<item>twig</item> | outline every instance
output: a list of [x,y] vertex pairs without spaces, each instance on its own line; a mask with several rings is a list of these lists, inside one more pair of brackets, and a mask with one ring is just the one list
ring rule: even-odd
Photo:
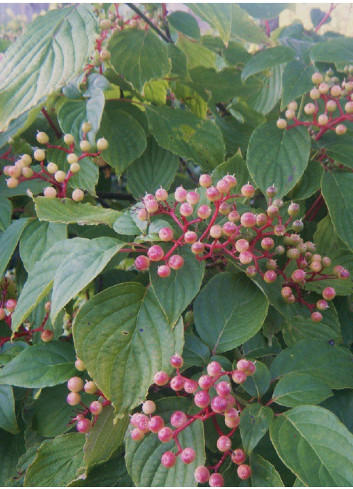
[[332,3],[329,10],[321,20],[317,26],[316,27],[314,31],[316,34],[320,28],[326,21],[330,16],[331,12],[336,8],[337,4]]
[[127,5],[134,11],[159,35],[162,39],[168,43],[174,42],[172,40],[172,39],[167,37],[150,19],[139,9],[134,5],[134,4],[130,3],[125,4]]
[[50,126],[54,131],[57,138],[59,138],[63,135],[62,134],[60,130],[58,130],[53,121],[44,107],[41,110],[41,111],[47,120]]

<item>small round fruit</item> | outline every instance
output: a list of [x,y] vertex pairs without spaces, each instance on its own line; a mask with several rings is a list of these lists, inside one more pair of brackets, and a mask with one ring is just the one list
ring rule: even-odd
[[208,188],[207,187],[206,194],[207,199],[211,201],[212,202],[214,202],[220,199],[221,198],[221,194],[219,190],[216,187],[212,186]]
[[200,199],[200,195],[195,191],[189,191],[186,197],[186,201],[190,204],[192,205],[196,205],[198,203]]
[[320,94],[327,94],[330,88],[328,84],[326,83],[320,83],[319,88],[318,86]]
[[245,227],[250,228],[255,226],[256,222],[256,217],[253,213],[249,212],[245,212],[241,217],[241,224]]
[[58,167],[57,164],[53,163],[54,162],[49,162],[47,165],[47,170],[50,174],[54,174],[58,171]]
[[289,109],[285,111],[285,115],[286,119],[291,120],[295,118],[295,112],[296,111],[292,110]]
[[212,361],[212,362],[208,364],[207,368],[207,372],[210,377],[214,377],[219,375],[221,373],[222,369],[222,367],[220,363],[216,361]]
[[76,202],[81,202],[84,198],[84,192],[80,189],[75,189],[72,193],[72,199]]
[[84,364],[83,361],[78,358],[77,358],[75,362],[75,368],[80,371],[85,371],[86,369]]
[[185,392],[192,394],[193,394],[197,391],[198,387],[199,387],[197,382],[192,379],[185,379],[184,382],[184,388]]
[[218,395],[222,397],[227,398],[228,396],[231,392],[231,386],[228,382],[224,381],[220,381],[216,386],[216,391]]
[[49,142],[49,138],[47,134],[44,132],[38,132],[36,136],[37,141],[41,144],[45,144]]
[[315,322],[321,322],[323,318],[322,314],[318,311],[314,311],[311,315],[311,319]]
[[314,104],[313,103],[309,103],[304,106],[304,112],[308,115],[313,115],[316,110],[316,108]]
[[6,182],[8,188],[16,188],[18,186],[19,182],[20,181],[16,178],[10,177],[12,178],[7,179]]
[[158,371],[154,376],[154,383],[159,386],[163,386],[166,385],[169,381],[169,377],[167,373],[163,371]]
[[182,357],[178,354],[176,354],[171,357],[170,362],[171,366],[175,368],[180,368],[182,367],[184,362]]
[[217,447],[219,451],[223,452],[227,452],[231,447],[231,441],[229,437],[227,436],[220,436],[217,440]]
[[74,143],[74,137],[70,134],[65,134],[64,136],[64,140],[65,144],[70,145]]
[[102,50],[100,53],[100,60],[103,62],[109,61],[111,57],[111,52],[109,50],[103,49]]
[[69,405],[72,406],[78,405],[81,401],[81,396],[79,393],[75,392],[70,392],[67,396],[66,400]]
[[78,432],[83,433],[87,433],[91,430],[92,426],[90,420],[86,419],[88,418],[83,418],[83,419],[77,422],[76,428]]
[[331,91],[330,92],[333,97],[340,97],[342,92],[341,86],[337,85],[334,85],[331,89]]
[[255,193],[255,189],[252,185],[248,183],[248,184],[243,185],[242,189],[241,187],[241,192],[244,197],[253,197]]
[[337,135],[344,135],[347,131],[347,127],[343,124],[339,124],[338,126],[337,124],[335,131]]
[[64,171],[58,170],[54,175],[55,180],[59,183],[62,183],[66,178],[66,173]]
[[326,104],[326,110],[329,112],[334,112],[336,110],[337,106],[336,102],[333,100],[329,100]]
[[312,75],[311,79],[314,84],[318,84],[322,83],[323,79],[323,75],[321,73],[317,72],[316,72]]
[[179,255],[173,255],[169,258],[168,263],[169,267],[173,269],[173,270],[177,270],[183,267],[184,261],[183,257]]
[[250,466],[246,464],[240,464],[237,469],[237,473],[240,479],[245,480],[249,479],[251,475],[252,471]]
[[227,407],[227,400],[222,397],[217,395],[211,401],[211,407],[214,412],[219,413],[223,413],[226,411]]
[[55,188],[53,187],[45,187],[43,193],[46,198],[55,198],[57,196],[57,192]]
[[286,128],[287,126],[287,121],[285,119],[281,118],[277,120],[276,124],[278,128],[282,130]]
[[84,122],[81,127],[82,131],[85,133],[86,133],[92,130],[92,126],[91,123],[87,122]]
[[327,287],[323,290],[322,295],[325,300],[330,301],[334,299],[336,295],[335,289],[332,287]]
[[313,88],[310,92],[310,98],[314,100],[315,100],[319,99],[321,94],[320,95],[320,91],[316,88]]
[[192,244],[191,249],[192,253],[194,253],[195,255],[199,255],[204,252],[205,247],[203,243],[201,242],[196,242]]
[[156,405],[153,400],[148,400],[144,402],[142,406],[142,411],[147,415],[152,414],[156,409]]
[[159,440],[163,443],[166,443],[170,441],[173,437],[173,433],[174,433],[172,429],[168,427],[164,427],[159,430],[158,432],[158,436]]
[[185,413],[181,411],[175,411],[171,416],[170,421],[171,425],[177,429],[183,427],[187,422],[187,417]]
[[150,265],[150,261],[148,257],[144,255],[139,255],[135,260],[135,268],[139,271],[145,271],[149,269]]
[[53,340],[54,336],[54,332],[51,330],[43,330],[41,333],[41,340],[44,342],[49,342]]
[[103,408],[103,406],[101,402],[97,401],[93,401],[92,403],[91,401],[90,408],[89,406],[90,412],[94,415],[98,415],[102,412]]
[[180,207],[180,214],[185,217],[188,217],[192,215],[194,210],[192,205],[188,203],[182,203]]
[[71,153],[67,155],[67,162],[70,164],[79,162],[78,161],[78,157],[75,153]]
[[95,394],[97,391],[98,390],[96,385],[95,382],[91,381],[89,381],[85,383],[84,387],[84,391],[89,394]]
[[192,244],[196,242],[197,238],[197,234],[193,231],[187,231],[184,235],[184,237],[185,243]]
[[84,383],[82,379],[79,377],[75,376],[71,378],[70,378],[67,384],[68,389],[72,392],[79,392],[83,389]]
[[28,154],[24,154],[21,156],[21,160],[25,166],[30,166],[32,162],[32,159],[30,155]]
[[160,416],[152,416],[148,423],[148,427],[150,431],[154,433],[158,433],[164,426],[164,421],[162,417]]
[[246,455],[243,449],[237,449],[232,452],[231,457],[232,462],[238,465],[239,465],[243,464],[246,459]]
[[158,276],[162,278],[166,278],[170,276],[171,272],[171,270],[169,266],[167,265],[162,265],[158,267],[157,272]]
[[45,160],[46,156],[45,153],[45,151],[41,149],[38,149],[34,151],[34,155],[33,155],[35,160],[40,162]]
[[245,382],[247,378],[247,376],[244,371],[234,370],[232,374],[232,380],[237,384],[241,384]]
[[205,466],[199,466],[195,469],[194,474],[195,481],[201,484],[205,484],[209,480],[210,476],[210,473],[207,467]]
[[177,187],[174,193],[174,197],[177,202],[184,202],[186,199],[187,194],[187,190],[182,187],[184,186],[180,186],[178,187]]
[[197,213],[199,218],[203,219],[207,219],[211,214],[211,209],[209,206],[204,204],[199,207]]
[[103,151],[107,149],[109,145],[107,140],[105,138],[101,138],[97,140],[96,144],[97,148],[99,151]]
[[207,391],[199,391],[195,393],[194,397],[194,401],[195,405],[202,409],[208,406],[210,402],[210,396]]
[[196,453],[194,449],[190,447],[188,447],[181,451],[180,457],[183,463],[187,464],[191,464],[195,459],[196,457]]
[[80,148],[83,152],[87,152],[91,149],[91,145],[89,141],[85,140],[81,140],[83,141],[80,141]]
[[212,474],[211,474],[208,482],[210,487],[223,487],[224,485],[224,480],[223,476],[219,473],[214,473]]
[[144,437],[145,436],[143,431],[142,431],[138,428],[136,428],[132,430],[130,434],[131,438],[135,441],[141,441]]
[[328,124],[328,120],[329,120],[327,115],[325,114],[320,114],[318,118],[318,122],[320,126],[324,126]]
[[294,270],[291,276],[292,280],[296,283],[301,283],[305,281],[306,274],[305,271],[304,271],[300,269],[295,269],[297,270]]
[[176,458],[175,454],[170,451],[167,451],[162,455],[161,460],[162,465],[166,467],[167,468],[172,468],[176,463],[177,458]]
[[166,201],[168,198],[168,192],[164,189],[162,187],[158,189],[157,189],[155,193],[155,198],[159,201]]
[[70,172],[74,174],[78,173],[79,172],[81,168],[79,163],[74,163],[70,165]]
[[204,174],[200,176],[199,181],[200,186],[205,187],[210,187],[212,184],[212,178],[211,176],[207,174]]

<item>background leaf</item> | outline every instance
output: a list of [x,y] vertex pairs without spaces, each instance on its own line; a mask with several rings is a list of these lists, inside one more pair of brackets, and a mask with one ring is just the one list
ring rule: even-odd
[[263,406],[260,404],[254,404],[247,407],[242,411],[240,418],[240,433],[244,450],[248,454],[250,454],[268,430],[273,416],[273,412],[270,407]]

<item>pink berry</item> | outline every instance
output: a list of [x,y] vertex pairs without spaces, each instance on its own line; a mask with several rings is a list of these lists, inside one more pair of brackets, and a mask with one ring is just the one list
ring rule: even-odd
[[83,362],[78,357],[75,362],[75,368],[80,371],[84,371],[85,370],[85,366]]
[[192,244],[191,249],[192,253],[196,254],[194,255],[198,255],[202,253],[204,253],[203,252],[205,248],[204,244],[200,242],[196,242]]
[[151,200],[153,199],[145,201],[145,207],[148,213],[153,213],[157,211],[158,209],[158,203],[155,199]]
[[249,246],[250,246],[248,241],[244,239],[239,239],[235,244],[236,250],[239,252],[244,252],[248,250]]
[[9,299],[8,301],[7,299],[5,306],[7,310],[11,312],[15,310],[17,304],[17,300],[13,299]]
[[210,402],[210,396],[207,391],[202,390],[195,393],[194,397],[194,401],[195,405],[201,408],[204,408],[208,406]]
[[292,280],[296,283],[300,283],[305,281],[306,274],[303,270],[299,269],[296,269],[292,274],[291,276]]
[[222,235],[222,227],[219,225],[213,225],[210,229],[210,236],[215,239],[219,239]]
[[225,398],[231,393],[231,386],[228,382],[224,381],[220,381],[216,386],[216,390],[218,395]]
[[170,441],[173,437],[173,433],[174,433],[172,429],[168,427],[163,427],[162,429],[158,431],[158,437],[161,442],[165,443]]
[[242,195],[249,198],[254,196],[255,191],[254,187],[250,184],[249,183],[245,185],[244,184],[242,188],[241,187],[241,191]]
[[227,222],[223,224],[222,229],[223,233],[227,236],[234,236],[237,232],[237,226],[233,223],[229,221],[227,221]]
[[164,252],[162,248],[158,245],[153,245],[148,249],[147,254],[150,260],[153,261],[159,261],[163,258],[164,254]]
[[71,406],[74,406],[80,403],[81,399],[81,397],[79,393],[75,392],[70,392],[67,396],[66,401],[67,399],[67,403]]
[[222,179],[225,180],[228,184],[230,188],[232,188],[236,186],[237,182],[237,180],[234,175],[227,175]]
[[131,438],[135,441],[139,441],[143,439],[144,437],[144,432],[137,428],[136,428],[132,430],[130,434]]
[[135,413],[131,416],[130,420],[130,424],[135,427],[138,427],[138,424],[140,419],[141,413]]
[[159,386],[163,386],[166,385],[169,381],[169,377],[167,373],[163,371],[158,371],[154,376],[154,383]]
[[296,203],[291,203],[289,206],[287,211],[290,216],[294,216],[298,214],[300,210],[300,205]]
[[193,207],[191,204],[187,203],[182,203],[180,207],[180,214],[185,217],[188,217],[192,215],[194,211]]
[[192,244],[196,242],[197,238],[197,234],[193,231],[187,231],[184,235],[184,237],[185,243]]
[[244,372],[236,370],[234,372],[233,370],[232,377],[233,381],[238,384],[241,384],[245,382],[247,378],[247,376]]
[[251,278],[255,276],[257,273],[256,267],[252,266],[248,266],[250,267],[247,267],[246,271],[246,275]]
[[209,479],[209,486],[212,487],[223,487],[224,485],[224,479],[222,475],[218,473],[212,473]]
[[178,202],[184,202],[186,198],[187,194],[187,190],[186,190],[181,186],[179,187],[177,187],[174,194],[175,200]]
[[241,224],[245,227],[250,228],[255,226],[256,222],[256,217],[253,213],[249,212],[245,212],[241,217]]
[[242,359],[238,361],[236,367],[237,365],[237,370],[239,370],[245,372],[247,369],[249,364],[248,360],[244,359]]
[[233,407],[236,403],[236,401],[235,397],[229,394],[226,398],[227,402],[227,411]]
[[158,201],[166,201],[168,197],[168,193],[165,189],[161,188],[155,192],[155,196]]
[[75,377],[70,378],[67,384],[68,389],[72,392],[80,392],[83,388],[84,384],[83,380],[79,377],[75,376]]
[[191,464],[195,459],[196,457],[196,453],[194,449],[190,447],[186,448],[181,452],[180,457],[183,463],[187,464]]
[[185,392],[192,394],[196,392],[198,388],[198,383],[192,379],[185,379],[184,382],[184,388]]
[[197,213],[199,218],[203,219],[207,219],[211,214],[211,209],[209,206],[204,204],[199,207]]
[[148,416],[141,414],[139,418],[138,427],[142,432],[146,433],[149,431],[149,427],[148,426],[149,420]]
[[198,382],[199,386],[203,389],[206,390],[210,389],[213,384],[213,380],[210,376],[206,375],[202,375],[199,379]]
[[251,475],[251,468],[249,465],[245,464],[240,464],[237,469],[237,473],[240,479],[244,480],[248,479]]
[[246,265],[247,265],[252,262],[253,258],[253,257],[252,253],[248,251],[244,251],[239,254],[239,260],[241,264]]
[[176,353],[176,354],[171,357],[170,362],[171,366],[175,368],[180,368],[184,365],[184,361],[182,356],[181,356]]
[[274,242],[272,238],[266,237],[267,238],[263,238],[261,242],[261,247],[265,250],[269,250],[274,247]]
[[210,187],[212,184],[212,180],[211,176],[207,174],[204,174],[200,176],[199,181],[200,186],[205,187]]
[[192,205],[196,205],[199,202],[200,198],[199,194],[195,191],[190,191],[187,193],[186,200],[187,202]]
[[316,306],[319,310],[325,310],[329,307],[327,301],[322,299],[321,299],[317,301]]
[[94,394],[97,392],[97,388],[96,384],[93,381],[89,381],[85,383],[84,388],[85,392],[89,394]]
[[234,408],[229,408],[225,413],[225,422],[226,426],[232,428],[236,428],[240,423],[240,417],[238,411]]
[[156,406],[155,402],[151,400],[148,400],[143,403],[142,408],[143,412],[147,415],[151,414],[156,411]]
[[274,216],[278,215],[279,211],[278,207],[274,205],[272,205],[267,208],[267,215],[271,218],[276,217]]
[[101,402],[97,401],[93,401],[90,405],[90,409],[91,413],[95,415],[99,415],[102,411],[103,410],[103,406]]
[[236,211],[231,211],[228,215],[228,220],[231,222],[236,222],[240,220],[240,214]]
[[219,451],[224,452],[228,451],[231,447],[231,441],[229,437],[227,436],[220,436],[217,440],[217,447]]
[[176,376],[171,379],[170,384],[171,389],[175,391],[179,391],[183,389],[184,387],[184,380],[182,376]]
[[349,279],[350,275],[349,271],[345,269],[341,270],[339,274],[339,278],[342,280],[346,280]]
[[322,295],[325,300],[330,301],[334,299],[336,295],[335,289],[332,287],[327,287],[323,290]]
[[182,268],[184,261],[183,257],[179,255],[173,255],[169,258],[168,263],[169,267],[175,270]]
[[207,187],[206,194],[207,199],[211,201],[212,202],[214,202],[220,199],[221,198],[221,194],[217,188],[213,186],[208,188]]
[[148,423],[148,427],[151,432],[156,433],[161,429],[164,427],[164,421],[162,417],[158,416],[152,416]]
[[42,341],[45,342],[51,342],[54,337],[54,332],[51,330],[46,329],[42,331],[40,336]]
[[144,255],[139,255],[135,260],[135,268],[139,271],[144,271],[148,270],[150,265],[150,261],[148,257]]
[[245,372],[247,376],[250,376],[254,374],[256,370],[256,366],[253,362],[249,361],[248,362],[248,366]]
[[147,220],[148,215],[146,209],[144,208],[142,208],[138,210],[137,215],[138,219],[142,220],[143,221]]
[[4,308],[0,308],[0,321],[4,319],[6,317],[6,313]]
[[88,433],[91,429],[92,426],[90,420],[86,419],[88,418],[84,418],[77,422],[76,427],[77,431],[81,433]]
[[215,396],[211,401],[211,407],[214,412],[219,413],[224,413],[227,407],[227,400],[222,397],[218,396]]
[[232,452],[231,457],[232,462],[238,465],[239,465],[243,464],[246,459],[246,455],[243,449],[237,449]]
[[161,460],[162,465],[166,467],[166,468],[170,468],[174,466],[177,460],[175,454],[169,451],[167,451],[162,455]]
[[164,227],[160,229],[159,234],[159,238],[164,242],[168,242],[172,240],[173,238],[173,231],[171,228],[167,227]]
[[195,470],[194,475],[195,481],[201,484],[202,484],[206,483],[209,479],[210,477],[210,473],[206,466],[198,466]]
[[277,275],[275,271],[273,270],[267,270],[264,274],[263,278],[266,283],[273,283],[276,281],[277,277]]
[[267,224],[268,219],[266,215],[262,213],[261,213],[256,216],[256,226],[261,227]]
[[314,311],[311,315],[311,319],[315,322],[321,322],[323,318],[322,314],[318,311]]
[[221,202],[223,203],[219,206],[219,210],[220,214],[224,215],[228,215],[230,213],[231,209],[231,208],[227,202]]
[[176,428],[180,428],[184,426],[185,425],[187,421],[187,417],[185,413],[181,411],[175,411],[172,415],[170,419],[170,422],[172,426]]
[[167,265],[162,265],[158,267],[157,272],[158,276],[162,278],[166,278],[170,276],[171,272],[171,270],[169,266]]
[[213,377],[219,375],[222,369],[222,368],[219,362],[215,361],[210,362],[207,367],[207,372],[209,376]]
[[223,194],[227,193],[229,191],[230,187],[226,180],[224,179],[222,179],[217,182],[216,187],[219,192]]

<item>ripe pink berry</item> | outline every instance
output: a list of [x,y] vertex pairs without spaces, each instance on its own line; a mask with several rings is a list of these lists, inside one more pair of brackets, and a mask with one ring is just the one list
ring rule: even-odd
[[325,300],[330,301],[334,299],[336,295],[335,289],[332,287],[327,287],[323,290],[322,295]]
[[249,376],[253,375],[256,371],[256,366],[252,361],[248,361],[248,366],[245,372],[246,375]]
[[206,390],[210,389],[213,384],[213,380],[210,376],[206,375],[202,375],[198,380],[198,383],[201,388],[202,389]]
[[157,211],[159,206],[158,207],[158,203],[154,198],[152,199],[146,200],[144,201],[145,207],[148,213],[153,213]]
[[13,299],[9,299],[8,301],[7,299],[5,306],[7,310],[11,312],[15,310],[17,304],[17,300]]
[[244,480],[248,479],[251,475],[252,471],[250,466],[246,464],[242,464],[238,466],[237,473],[240,479]]
[[196,254],[194,255],[198,255],[202,253],[204,253],[203,252],[205,248],[204,244],[200,242],[196,242],[192,244],[191,249],[192,253]]
[[158,437],[160,441],[164,443],[169,442],[172,438],[174,433],[172,429],[168,427],[164,427],[159,430],[158,433]]
[[228,221],[223,224],[222,229],[223,233],[227,236],[234,236],[237,232],[237,226],[233,223],[229,221]]
[[150,261],[148,257],[144,255],[139,255],[135,260],[135,268],[139,271],[144,271],[148,270],[150,265]]
[[160,229],[159,234],[159,238],[164,242],[168,242],[172,240],[173,238],[173,231],[171,228],[167,227],[164,227]]
[[130,424],[135,427],[138,427],[138,424],[140,419],[141,413],[135,413],[131,416],[130,420]]
[[298,269],[294,271],[291,276],[292,280],[296,283],[300,283],[305,281],[306,274],[303,270],[299,269]]
[[166,467],[166,468],[170,468],[174,466],[177,460],[175,454],[169,451],[167,451],[162,455],[161,460],[162,465]]
[[131,438],[135,441],[139,441],[143,439],[144,437],[144,432],[137,428],[136,428],[132,430],[130,434]]
[[150,260],[153,261],[159,261],[163,258],[164,254],[164,252],[162,248],[158,245],[153,245],[148,249],[147,254]]
[[199,207],[197,213],[199,218],[203,219],[207,219],[211,214],[211,209],[209,206],[204,204]]
[[210,477],[210,473],[206,466],[198,466],[195,470],[194,475],[195,481],[201,484],[202,484],[206,483],[209,479]]
[[200,176],[199,181],[200,186],[205,187],[210,187],[212,184],[212,180],[211,176],[207,174],[204,174]]
[[225,179],[222,179],[218,181],[216,185],[217,190],[222,194],[224,194],[228,192],[230,188],[229,185]]
[[244,251],[239,254],[239,260],[241,264],[246,265],[252,262],[253,258],[253,257],[252,253],[248,251]]
[[255,193],[255,191],[254,187],[250,184],[249,183],[242,186],[241,191],[242,195],[249,198],[249,197],[253,197]]
[[94,394],[97,392],[97,388],[96,384],[93,381],[89,381],[85,383],[84,388],[85,392],[89,394]]
[[236,211],[231,211],[228,215],[228,220],[231,222],[236,222],[240,220],[240,214]]
[[275,186],[271,186],[267,188],[266,193],[267,197],[272,198],[276,196],[278,192],[278,190]]
[[216,361],[212,361],[212,362],[208,364],[207,368],[207,372],[209,376],[213,377],[219,375],[222,369],[222,368],[220,363]]
[[210,236],[215,239],[219,239],[222,235],[222,227],[219,225],[213,225],[210,229]]
[[276,281],[277,277],[277,275],[275,271],[273,270],[267,270],[264,274],[263,278],[266,283],[273,283]]
[[142,411],[147,415],[152,414],[156,409],[156,405],[152,400],[148,400],[144,402],[142,406]]
[[181,186],[180,186],[176,188],[174,195],[176,201],[179,202],[184,202],[186,198],[187,194],[187,190],[185,189]]
[[198,384],[195,380],[191,379],[185,379],[184,382],[184,388],[185,392],[190,393],[194,393],[196,392],[198,388]]
[[66,401],[67,399],[67,403],[71,406],[74,406],[80,403],[81,399],[81,397],[79,393],[75,392],[70,392],[67,396]]
[[197,234],[193,231],[187,231],[184,235],[184,237],[185,243],[192,244],[196,242],[197,238]]
[[91,413],[95,415],[99,415],[102,412],[103,408],[103,404],[98,401],[93,401],[90,405],[90,409]]
[[179,255],[173,255],[169,258],[168,263],[168,264],[172,269],[176,270],[180,269],[183,266],[184,262],[184,258]]
[[221,194],[217,188],[213,186],[211,187],[209,187],[206,191],[206,198],[212,202],[214,202],[220,199],[221,198]]
[[249,243],[247,240],[243,239],[239,239],[235,244],[236,250],[239,252],[243,252],[247,251],[249,247]]
[[149,420],[148,416],[144,415],[145,414],[140,414],[139,420],[138,423],[138,427],[142,432],[146,433],[149,431],[149,427],[148,426]]
[[341,270],[339,274],[339,278],[342,280],[346,280],[349,279],[350,275],[349,271],[345,269]]
[[245,212],[241,217],[241,224],[245,227],[250,228],[255,226],[256,222],[256,217],[253,213],[249,212]]
[[226,398],[227,402],[227,411],[233,407],[236,403],[236,400],[234,396],[229,394]]
[[76,427],[77,431],[81,433],[88,433],[91,429],[92,426],[90,420],[86,419],[88,418],[84,418],[77,422]]
[[169,377],[167,373],[163,371],[158,371],[154,376],[154,383],[159,386],[163,386],[166,385],[169,381]]
[[246,271],[246,275],[251,278],[255,276],[257,273],[256,267],[252,266],[248,266],[250,267],[247,267]]
[[163,265],[158,267],[157,272],[158,276],[162,278],[166,278],[170,276],[171,272],[171,270],[169,266],[167,265]]
[[214,412],[219,413],[224,413],[227,408],[227,400],[222,397],[218,396],[215,396],[211,401],[211,407]]
[[172,426],[176,428],[180,428],[185,425],[187,421],[187,417],[185,413],[181,411],[175,411],[172,415],[170,419],[170,422]]
[[154,416],[149,420],[148,425],[148,427],[151,432],[156,433],[161,429],[164,427],[164,421],[162,417],[158,416]]
[[182,203],[180,207],[180,214],[185,217],[188,217],[192,215],[194,210],[192,205],[188,203]]
[[195,405],[201,408],[204,408],[208,406],[210,402],[210,396],[207,391],[202,390],[195,393],[194,397],[194,401]]
[[195,191],[190,191],[187,193],[186,200],[187,202],[192,205],[196,205],[199,202],[200,198],[199,194]]
[[245,359],[242,359],[238,361],[236,366],[238,371],[239,370],[245,372],[247,370],[249,363],[249,361]]
[[246,459],[246,455],[243,449],[237,449],[232,452],[231,457],[232,462],[238,465],[239,465],[243,464]]
[[70,378],[67,384],[68,389],[72,392],[80,392],[83,388],[84,384],[83,380],[79,377],[75,376],[75,377]]
[[228,382],[224,381],[220,381],[216,386],[216,391],[218,395],[222,397],[227,398],[228,396],[231,392],[231,386]]
[[224,179],[228,184],[230,189],[236,186],[237,184],[237,180],[235,176],[233,175],[227,175],[223,177],[223,181]]
[[321,322],[323,318],[322,314],[318,311],[314,311],[311,315],[311,319],[315,322]]
[[235,383],[240,384],[244,383],[246,381],[247,377],[247,375],[243,372],[238,370],[234,370],[232,374],[232,379]]
[[220,436],[217,440],[217,447],[219,451],[224,452],[228,451],[231,447],[231,441],[229,437],[227,436]]
[[269,250],[274,247],[274,242],[272,238],[268,237],[264,238],[263,238],[261,242],[261,247],[265,250]]
[[327,301],[323,299],[321,299],[317,301],[316,306],[319,310],[325,310],[329,307]]
[[227,427],[232,428],[236,428],[240,423],[240,417],[238,411],[234,408],[229,408],[225,413],[225,423]]
[[6,317],[6,313],[4,308],[0,308],[0,321],[4,319]]
[[261,213],[256,216],[256,226],[261,227],[267,224],[268,219],[266,215],[262,213]]
[[228,215],[230,213],[231,209],[231,208],[227,202],[223,202],[219,207],[219,210],[220,214],[224,215]]
[[181,452],[180,457],[183,463],[187,464],[191,464],[195,459],[196,457],[196,453],[194,449],[190,447],[187,447]]
[[222,475],[218,473],[212,473],[209,479],[209,486],[212,487],[223,487],[224,485],[224,479]]
[[178,354],[176,354],[171,357],[170,362],[171,366],[175,368],[180,368],[182,367],[184,362],[182,357]]
[[179,391],[183,389],[184,387],[184,380],[182,376],[178,376],[178,375],[171,379],[170,384],[171,389],[175,391]]
[[168,193],[165,189],[161,188],[155,192],[155,196],[158,201],[166,201],[168,197]]

